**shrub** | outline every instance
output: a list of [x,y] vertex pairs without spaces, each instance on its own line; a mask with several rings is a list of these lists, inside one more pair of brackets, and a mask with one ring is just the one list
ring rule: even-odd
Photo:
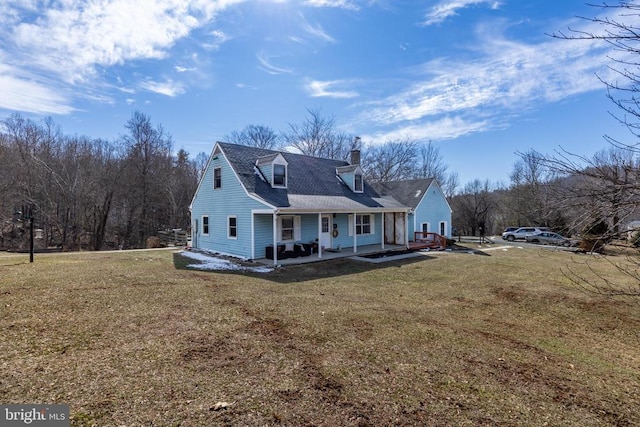
[[156,236],[152,236],[146,239],[146,248],[160,248],[161,246],[160,238]]
[[579,248],[587,252],[595,252],[599,253],[603,251],[605,245],[611,237],[607,237],[608,228],[607,224],[602,220],[595,220],[595,221],[587,225],[583,228],[582,238],[579,244]]

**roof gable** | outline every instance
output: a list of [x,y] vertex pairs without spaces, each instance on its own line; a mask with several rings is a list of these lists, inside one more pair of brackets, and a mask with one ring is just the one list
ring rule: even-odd
[[417,207],[427,192],[432,183],[436,181],[432,178],[423,178],[417,179],[395,181],[390,181],[371,184],[381,196],[391,196],[395,198],[401,203],[414,209]]

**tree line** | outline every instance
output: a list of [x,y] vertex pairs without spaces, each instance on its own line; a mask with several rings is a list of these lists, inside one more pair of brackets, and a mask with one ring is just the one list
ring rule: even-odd
[[[28,223],[33,215],[34,226],[39,230],[39,245],[43,247],[58,247],[64,250],[130,248],[144,247],[149,237],[156,236],[160,230],[190,229],[189,206],[207,162],[207,153],[198,153],[193,159],[183,148],[174,153],[174,143],[170,134],[160,125],[154,125],[149,116],[136,110],[124,125],[125,133],[113,141],[65,134],[51,118],[36,121],[14,114],[0,122],[0,249],[24,249],[27,244]],[[338,131],[333,117],[324,116],[319,109],[309,109],[307,118],[300,124],[290,124],[288,130],[278,133],[265,125],[247,125],[243,130],[231,133],[226,139],[230,142],[271,149],[294,151],[311,156],[348,160],[353,149],[361,150],[363,168],[369,181],[382,181],[436,176],[452,195],[457,185],[457,174],[449,173],[437,148],[410,138],[388,142],[379,146],[363,144],[359,138]]]
[[[29,209],[34,213],[35,225],[41,230],[43,245],[60,247],[66,250],[144,247],[148,237],[157,235],[159,230],[190,229],[190,220],[188,208],[207,160],[206,153],[200,153],[192,159],[183,148],[174,153],[172,136],[159,125],[154,125],[148,115],[135,111],[124,126],[126,132],[114,141],[64,134],[50,117],[38,122],[15,115],[3,120],[0,136],[0,217],[2,224],[0,243],[4,248],[24,247],[27,216]],[[453,226],[460,235],[499,234],[505,226],[546,226],[569,235],[579,233],[589,224],[605,223],[612,234],[624,232],[624,224],[638,215],[638,162],[633,150],[617,147],[601,151],[589,159],[572,160],[569,154],[551,156],[532,151],[520,154],[511,171],[509,185],[477,179],[460,186],[457,173],[450,172],[437,146],[408,137],[375,145],[338,130],[332,117],[326,117],[317,109],[310,109],[302,124],[290,124],[287,131],[279,133],[267,126],[251,124],[226,136],[230,142],[270,149],[297,151],[306,155],[348,160],[353,149],[361,150],[361,165],[368,182],[374,182],[434,177],[440,184],[453,210]]]
[[38,122],[14,114],[1,122],[0,144],[0,246],[15,249],[24,248],[27,217],[33,215],[34,226],[40,230],[40,246],[59,246],[64,250],[144,247],[146,237],[156,235],[158,230],[177,228],[188,228],[190,221],[188,207],[198,181],[198,164],[182,149],[173,155],[173,139],[160,125],[154,126],[149,116],[135,111],[125,125],[127,133],[114,141],[64,134],[50,117]]

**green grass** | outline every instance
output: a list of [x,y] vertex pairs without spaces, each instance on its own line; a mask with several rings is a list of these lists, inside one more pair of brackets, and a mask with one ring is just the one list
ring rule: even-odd
[[[640,313],[637,303],[622,299],[605,299],[578,291],[560,271],[568,267],[581,268],[586,257],[559,252],[513,249],[487,252],[487,256],[447,253],[376,265],[346,259],[282,268],[267,274],[193,271],[184,268],[188,261],[168,251],[42,255],[31,265],[18,257],[0,258],[0,401],[7,403],[70,403],[73,425],[281,425],[354,426],[415,425],[640,426]],[[591,267],[624,283],[625,279],[609,263],[593,258]],[[213,411],[216,402],[234,403],[226,409]]]

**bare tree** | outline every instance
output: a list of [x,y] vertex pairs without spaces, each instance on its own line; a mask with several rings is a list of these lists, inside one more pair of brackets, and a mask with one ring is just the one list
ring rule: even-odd
[[609,149],[599,151],[590,158],[560,150],[550,155],[537,154],[539,161],[560,177],[553,188],[554,208],[572,213],[572,228],[579,230],[595,221],[604,220],[608,226],[610,237],[618,237],[624,228],[624,224],[635,215],[640,214],[638,210],[640,199],[640,164],[632,151],[622,147],[610,146]]
[[[640,136],[640,99],[636,96],[640,89],[640,73],[638,69],[640,65],[637,56],[640,51],[637,46],[640,41],[640,26],[637,21],[640,16],[640,5],[634,1],[621,0],[615,4],[605,3],[588,5],[610,16],[580,17],[584,20],[595,24],[603,30],[598,33],[569,28],[568,32],[558,32],[550,35],[556,38],[566,40],[578,40],[601,41],[611,46],[611,57],[612,65],[609,67],[616,77],[612,82],[599,77],[607,89],[607,96],[622,114],[611,113],[617,120],[628,128],[635,137]],[[638,142],[626,143],[605,135],[606,140],[615,145],[626,148],[638,153]]]
[[202,152],[198,153],[193,161],[194,163],[197,179],[199,182],[200,180],[204,174],[208,161],[209,157],[205,152]]
[[127,202],[123,205],[125,220],[125,229],[120,231],[125,246],[142,246],[146,238],[155,234],[159,230],[169,226],[163,219],[166,215],[169,204],[167,199],[168,195],[164,180],[170,173],[172,161],[171,155],[172,139],[160,125],[154,127],[149,116],[136,110],[124,127],[130,132],[123,136],[122,140],[127,149],[126,187],[121,188],[124,192],[120,197]]
[[459,176],[457,172],[453,171],[448,173],[445,180],[441,185],[446,198],[450,200],[454,197],[460,185],[460,180]]
[[562,208],[556,206],[555,200],[557,200],[558,194],[554,192],[556,177],[556,172],[548,167],[541,154],[533,150],[523,153],[519,153],[520,159],[514,165],[510,175],[511,183],[511,191],[509,192],[508,215],[511,224],[521,226],[527,225],[546,226],[561,229],[565,227],[565,221],[562,214]]
[[417,175],[418,167],[417,159],[418,149],[418,142],[414,139],[407,137],[408,138],[388,141],[382,145],[368,146],[362,158],[362,167],[367,180],[370,182],[382,182],[409,179],[413,178]]
[[444,184],[446,181],[447,165],[444,163],[443,158],[438,148],[430,140],[428,143],[420,147],[420,157],[421,163],[419,173],[419,177],[430,178],[435,178],[439,183]]
[[360,139],[337,130],[334,117],[323,116],[321,108],[315,108],[313,109],[307,109],[308,115],[302,124],[289,124],[289,130],[283,133],[281,145],[283,150],[293,150],[305,155],[341,160],[349,160],[350,151],[357,149],[361,149]]
[[492,185],[488,180],[482,181],[477,179],[466,184],[461,193],[452,199],[452,207],[454,216],[452,220],[459,228],[461,233],[465,234],[476,235],[477,232],[482,235],[488,230],[493,229],[493,216],[496,206]]
[[[577,183],[571,187],[573,204],[582,204],[585,224],[607,217],[612,234],[619,233],[622,218],[640,204],[640,185],[637,161],[631,161],[640,155],[640,144],[637,139],[640,135],[640,63],[639,58],[640,26],[637,21],[640,16],[640,4],[634,1],[620,1],[615,4],[604,3],[589,5],[603,14],[592,18],[581,17],[586,21],[595,24],[593,32],[568,28],[569,32],[558,32],[550,36],[565,40],[585,40],[605,43],[611,47],[610,54],[611,64],[609,68],[615,77],[609,80],[599,77],[606,88],[608,97],[618,110],[611,114],[630,131],[632,138],[630,143],[606,136],[605,140],[614,147],[611,151],[597,155],[591,158],[562,151],[544,157],[547,164]],[[640,295],[640,284],[637,274],[640,263],[637,256],[617,265],[620,272],[636,283],[632,290],[620,288],[617,283],[581,278],[576,279],[592,291],[608,295]]]
[[236,144],[251,146],[258,148],[269,149],[275,149],[279,143],[279,138],[277,133],[270,127],[263,125],[250,124],[240,131],[233,131],[226,137],[227,141]]
[[198,173],[196,163],[188,159],[187,153],[182,150],[174,157],[171,153],[171,140],[160,127],[151,126],[149,118],[140,113],[135,113],[127,125],[131,133],[115,143],[79,135],[67,136],[50,118],[37,122],[14,114],[0,123],[0,247],[23,247],[27,241],[23,221],[23,206],[29,206],[34,213],[35,226],[42,229],[44,238],[36,243],[48,246],[54,245],[68,251],[81,248],[99,250],[108,242],[114,242],[114,234],[118,234],[123,244],[141,246],[143,236],[154,234],[160,228],[185,228],[189,226],[188,205],[197,185]]

